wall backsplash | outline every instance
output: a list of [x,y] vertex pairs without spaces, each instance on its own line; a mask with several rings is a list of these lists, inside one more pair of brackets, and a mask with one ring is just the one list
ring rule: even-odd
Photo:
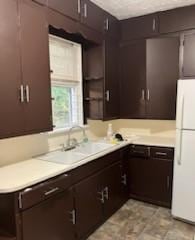
[[[32,135],[21,137],[0,140],[0,166],[3,166],[32,158],[34,156],[46,153],[47,152],[53,150],[61,144],[65,142],[68,137],[64,134],[58,134],[54,135],[48,134],[39,134],[35,135]],[[145,135],[149,136],[152,135],[164,137],[175,137],[175,121],[164,121],[142,120],[117,120],[106,122],[90,120],[88,121],[89,129],[87,129],[87,134],[90,139],[94,139],[106,136],[106,134],[108,123],[113,123],[113,130],[116,132],[121,132],[125,136],[133,134],[141,135]],[[73,137],[81,138],[82,134],[79,132],[75,132]]]

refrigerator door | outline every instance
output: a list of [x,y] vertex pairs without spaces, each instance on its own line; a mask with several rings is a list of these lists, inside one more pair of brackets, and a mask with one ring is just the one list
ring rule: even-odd
[[184,131],[186,130],[181,131],[177,130],[176,137],[177,135],[176,144],[176,151],[174,165],[174,176],[173,191],[172,214],[175,217],[189,221],[195,223],[195,131]]
[[179,80],[178,83],[177,102],[177,108],[176,127],[178,129],[184,129],[195,130],[195,113],[194,109],[195,103],[195,80]]

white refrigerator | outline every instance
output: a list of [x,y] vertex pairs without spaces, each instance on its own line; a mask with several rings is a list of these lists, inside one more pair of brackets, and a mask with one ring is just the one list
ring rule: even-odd
[[172,213],[174,217],[188,221],[195,224],[195,80],[179,80],[178,83],[177,106],[176,125],[176,143],[174,165],[173,192]]

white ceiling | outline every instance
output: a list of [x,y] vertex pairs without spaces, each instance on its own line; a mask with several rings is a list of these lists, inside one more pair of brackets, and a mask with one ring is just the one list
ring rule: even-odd
[[151,13],[157,12],[184,6],[195,4],[195,0],[90,0],[116,17],[120,20],[138,16],[145,15]]

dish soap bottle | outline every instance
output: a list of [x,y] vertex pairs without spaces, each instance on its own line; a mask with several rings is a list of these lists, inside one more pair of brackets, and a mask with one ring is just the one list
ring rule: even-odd
[[112,140],[113,134],[112,124],[108,124],[107,135],[107,140],[110,140],[108,141]]

